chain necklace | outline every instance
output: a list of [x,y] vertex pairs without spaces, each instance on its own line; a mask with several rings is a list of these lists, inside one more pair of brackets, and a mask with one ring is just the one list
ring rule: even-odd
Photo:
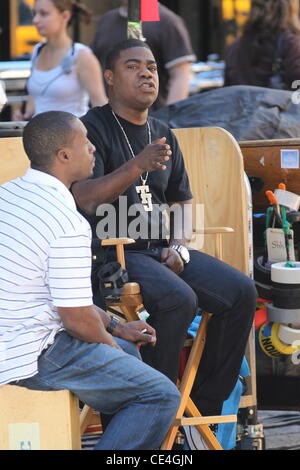
[[[146,185],[149,173],[147,170],[145,178],[140,174],[141,183],[143,184],[135,187],[138,194],[140,195],[141,201],[145,211],[153,211],[152,199],[152,195],[149,188],[149,185]],[[120,128],[122,132],[131,154],[132,158],[135,158],[135,155],[126,133],[122,125],[113,110],[111,110],[114,117]],[[150,126],[148,120],[147,121],[148,141],[150,145],[152,140]]]

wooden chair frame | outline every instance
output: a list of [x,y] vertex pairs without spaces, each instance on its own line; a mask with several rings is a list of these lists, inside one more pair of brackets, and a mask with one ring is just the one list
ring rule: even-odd
[[[196,426],[210,450],[222,450],[223,448],[208,425],[213,424],[234,422],[238,421],[236,415],[202,416],[190,396],[192,388],[205,346],[207,327],[211,313],[204,312],[195,338],[192,342],[192,346],[184,372],[183,376],[179,385],[179,389],[181,393],[181,401],[173,424],[170,428],[161,446],[161,450],[171,450],[173,446],[179,426],[190,425]],[[232,233],[233,229],[226,227],[217,227],[204,229],[202,233],[209,235],[214,235],[215,241],[215,255],[218,259],[222,259],[222,235],[226,233]],[[185,413],[189,417],[184,417]]]
[[[202,417],[201,414],[190,397],[191,391],[204,348],[206,335],[207,324],[210,317],[210,313],[204,313],[196,336],[192,343],[191,350],[179,388],[182,396],[175,420],[168,433],[161,447],[161,450],[171,450],[175,440],[179,426],[189,424],[195,425],[210,449],[215,450],[222,450],[222,448],[208,424],[221,423],[236,422],[237,418],[236,415],[210,416]],[[120,303],[108,302],[108,306],[119,306],[128,321],[138,320],[137,311],[142,306],[142,299],[138,283],[128,283],[124,285],[124,291],[120,296]],[[222,260],[222,235],[228,233],[233,233],[232,229],[228,227],[216,227],[214,228],[207,228],[202,231],[203,234],[213,235],[215,239],[215,256]],[[102,241],[102,245],[107,246],[116,245],[117,258],[123,269],[126,268],[125,264],[124,245],[135,242],[132,239],[109,239]],[[85,405],[82,411],[80,419],[81,423],[81,432],[84,433],[86,428],[92,422],[94,410]],[[184,413],[190,417],[188,418],[184,417]]]

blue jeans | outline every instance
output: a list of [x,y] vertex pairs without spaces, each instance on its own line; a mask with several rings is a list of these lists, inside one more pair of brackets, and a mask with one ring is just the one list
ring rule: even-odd
[[153,450],[158,449],[176,413],[181,398],[175,385],[167,378],[141,361],[137,347],[132,343],[115,338],[125,352],[104,344],[83,342],[70,336],[66,331],[58,333],[53,344],[40,356],[38,366],[39,370],[38,374],[28,379],[18,381],[16,385],[22,386],[36,390],[56,390],[67,389],[72,391],[83,402],[100,412],[114,415],[105,432],[95,447],[96,450]]
[[[158,340],[154,349],[146,345],[141,351],[143,361],[163,373],[175,382],[178,376],[179,356],[188,328],[199,308],[213,314],[209,322],[205,347],[192,392],[192,397],[202,414],[220,414],[223,402],[229,396],[237,381],[256,307],[256,290],[252,280],[239,271],[213,257],[194,250],[190,250],[190,262],[184,267],[184,271],[178,276],[161,263],[161,247],[153,246],[146,250],[136,250],[133,244],[126,251],[126,267],[130,280],[140,283],[144,306],[150,315],[148,321],[156,330]],[[115,254],[112,250],[108,256],[109,260],[114,258]]]

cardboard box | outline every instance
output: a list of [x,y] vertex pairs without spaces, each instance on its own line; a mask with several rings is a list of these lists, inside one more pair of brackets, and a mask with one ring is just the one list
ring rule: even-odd
[[70,392],[66,390],[60,391],[34,391],[21,387],[9,385],[0,386],[0,450],[77,450],[81,448],[80,421],[79,403],[77,398]]

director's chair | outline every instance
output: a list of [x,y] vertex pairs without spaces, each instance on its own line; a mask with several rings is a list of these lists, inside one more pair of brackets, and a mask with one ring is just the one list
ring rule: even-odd
[[[210,449],[217,450],[223,449],[215,436],[209,428],[209,424],[232,422],[236,421],[236,415],[216,416],[202,417],[199,411],[190,398],[190,394],[201,358],[204,348],[207,325],[210,315],[209,313],[204,313],[195,339],[189,341],[189,346],[191,343],[191,350],[179,388],[182,396],[179,408],[174,422],[167,435],[165,440],[162,445],[161,449],[172,449],[177,433],[179,426],[190,424],[196,425],[203,438]],[[124,289],[120,296],[119,301],[107,301],[107,307],[118,307],[124,315],[127,321],[139,320],[138,313],[142,306],[142,298],[139,283],[124,283]],[[135,242],[132,239],[110,239],[102,241],[102,245],[107,246],[116,246],[117,255],[117,259],[123,269],[126,268],[125,264],[124,245]],[[215,239],[215,256],[221,259],[222,255],[222,234],[234,232],[231,228],[226,227],[216,228],[204,229],[202,233],[213,235]],[[94,411],[86,405],[85,405],[81,413],[81,432],[83,433],[93,418]],[[191,418],[183,417],[184,414],[188,415]]]
[[[198,237],[191,244],[191,248],[200,249],[207,253],[219,258],[248,275],[250,271],[249,254],[250,245],[249,224],[243,162],[242,154],[234,138],[226,131],[220,128],[195,128],[191,129],[178,129],[174,131],[183,154],[190,181],[195,204],[204,204],[204,217],[205,225],[214,228],[204,230],[204,245],[200,247],[197,243]],[[202,417],[190,398],[190,394],[205,343],[206,327],[209,320],[209,313],[204,313],[196,338],[192,342],[192,347],[182,380],[179,386],[182,395],[182,399],[175,419],[160,449],[171,450],[179,425],[195,424],[210,449],[223,449],[210,429],[209,424],[237,421],[235,416]],[[248,407],[256,404],[254,344],[252,335],[250,336],[249,347],[251,375],[250,394],[242,398],[242,404]],[[128,320],[136,319],[136,306],[130,305]],[[226,238],[226,244],[222,243],[222,235],[231,232]],[[140,296],[137,304],[142,300]],[[137,291],[135,295],[141,296]]]

